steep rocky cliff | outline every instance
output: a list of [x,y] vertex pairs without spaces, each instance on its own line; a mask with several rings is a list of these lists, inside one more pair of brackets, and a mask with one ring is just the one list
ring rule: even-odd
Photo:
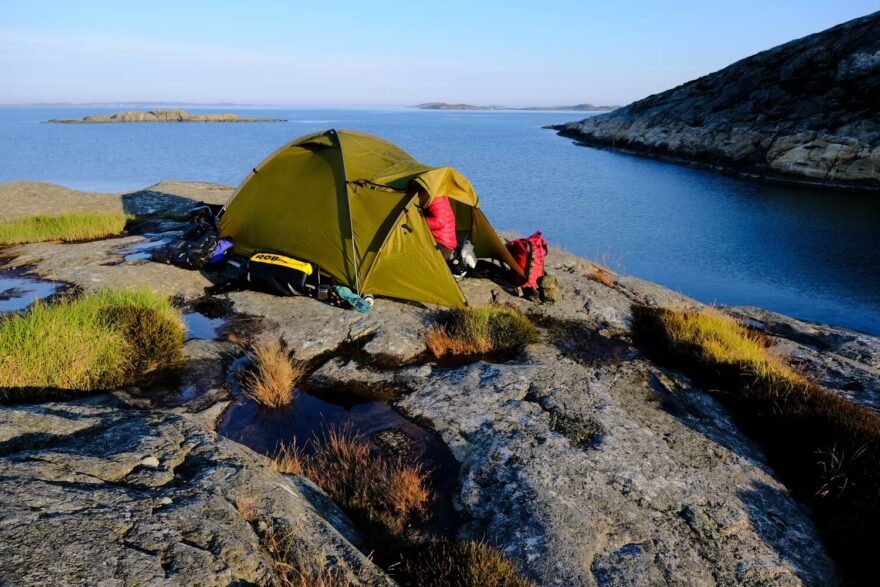
[[877,191],[880,187],[880,12],[875,13],[748,57],[721,70],[659,94],[653,95],[607,114],[555,127],[561,135],[572,137],[585,144],[610,147],[655,157],[674,160],[744,176],[786,182]]

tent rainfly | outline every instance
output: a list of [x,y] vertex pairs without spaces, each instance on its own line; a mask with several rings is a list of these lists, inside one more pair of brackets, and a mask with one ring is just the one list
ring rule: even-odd
[[470,238],[478,257],[496,259],[519,271],[501,240],[480,209],[477,196],[469,180],[452,167],[432,167],[422,164],[397,146],[377,137],[360,132],[327,130],[302,137],[276,150],[247,176],[227,204],[220,220],[220,234],[233,240],[235,253],[246,257],[256,252],[274,252],[315,263],[322,271],[363,295],[371,294],[460,308],[467,303],[435,242],[421,211],[436,197],[448,196],[455,216],[457,232]]

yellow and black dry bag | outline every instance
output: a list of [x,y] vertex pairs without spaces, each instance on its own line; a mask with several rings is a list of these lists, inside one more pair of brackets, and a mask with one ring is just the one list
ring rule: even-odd
[[252,287],[272,294],[289,296],[296,295],[314,295],[315,291],[320,284],[320,272],[315,264],[270,252],[259,252],[252,255],[247,262],[245,270],[246,279]]

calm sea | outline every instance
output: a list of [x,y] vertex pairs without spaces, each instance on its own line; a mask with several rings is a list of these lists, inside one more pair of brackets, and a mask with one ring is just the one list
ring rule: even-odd
[[[86,190],[119,191],[144,187],[164,179],[194,180],[236,184],[255,164],[280,145],[307,132],[334,127],[368,131],[387,138],[428,164],[456,166],[471,179],[494,226],[527,234],[540,228],[551,243],[600,261],[617,270],[660,283],[706,302],[758,305],[798,317],[880,334],[880,197],[767,185],[739,180],[681,166],[579,146],[540,127],[583,117],[571,112],[452,112],[399,109],[229,109],[245,115],[288,118],[287,123],[63,125],[40,124],[47,119],[111,112],[119,108],[46,108],[0,108],[0,180],[44,180]],[[213,109],[188,108],[192,112],[217,112]]]

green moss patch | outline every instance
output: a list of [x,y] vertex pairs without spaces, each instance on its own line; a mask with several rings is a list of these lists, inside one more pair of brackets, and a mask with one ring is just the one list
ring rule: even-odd
[[146,290],[104,290],[73,297],[63,298],[53,303],[36,303],[28,311],[0,317],[0,401],[49,399],[54,397],[115,388],[132,382],[149,370],[174,364],[180,360],[185,330],[181,315],[166,299]]
[[0,223],[0,245],[5,245],[53,241],[80,241],[100,238],[120,234],[125,229],[127,218],[124,213],[68,213],[55,216],[43,215],[14,219]]

